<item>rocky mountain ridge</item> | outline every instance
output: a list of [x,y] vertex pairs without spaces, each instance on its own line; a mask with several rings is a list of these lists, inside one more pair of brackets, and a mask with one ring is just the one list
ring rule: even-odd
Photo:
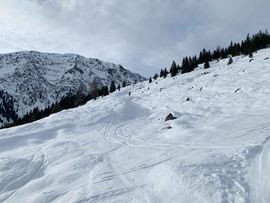
[[42,53],[35,51],[22,51],[24,52],[19,52],[4,54],[0,54],[0,124],[12,122],[17,116],[20,117],[24,115],[35,107],[42,109],[50,105],[59,100],[68,94],[74,94],[80,90],[85,94],[89,93],[93,79],[101,85],[109,85],[113,81],[117,84],[122,84],[124,80],[128,84],[145,80],[145,78],[124,68],[120,65],[104,62],[98,59],[88,58],[75,54],[66,54]]

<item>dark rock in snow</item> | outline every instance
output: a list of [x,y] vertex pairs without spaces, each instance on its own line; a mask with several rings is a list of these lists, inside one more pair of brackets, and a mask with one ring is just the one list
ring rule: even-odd
[[173,115],[171,112],[170,115],[169,113],[165,119],[165,121],[174,120],[178,118],[174,116]]
[[171,129],[173,128],[171,126],[167,126],[167,127],[162,128],[162,130],[166,130]]
[[237,88],[235,91],[235,93],[236,93],[241,90],[241,88]]

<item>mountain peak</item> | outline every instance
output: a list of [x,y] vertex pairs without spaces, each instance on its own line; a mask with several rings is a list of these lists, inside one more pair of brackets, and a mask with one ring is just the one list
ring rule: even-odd
[[[88,58],[75,54],[67,54],[45,53],[34,51],[24,51],[20,52],[17,52],[5,54],[0,54],[0,89],[14,98],[14,108],[18,112],[18,116],[22,116],[34,108],[44,109],[46,107],[59,100],[70,92],[75,94],[80,86],[84,86],[84,93],[89,92],[92,80],[97,77],[101,84],[108,86],[113,81],[117,84],[122,84],[124,80],[128,83],[133,83],[136,81],[142,81],[146,79],[141,76],[123,68],[123,66],[102,61],[98,59]],[[5,120],[2,114],[2,122],[0,119],[0,124]]]

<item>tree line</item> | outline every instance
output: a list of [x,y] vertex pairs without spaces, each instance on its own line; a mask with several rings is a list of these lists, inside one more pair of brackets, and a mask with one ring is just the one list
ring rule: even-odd
[[[214,60],[224,59],[230,56],[228,64],[232,63],[232,58],[230,57],[238,56],[243,54],[252,57],[252,53],[265,48],[270,47],[270,36],[267,30],[263,32],[261,31],[251,36],[249,33],[244,41],[243,39],[240,43],[234,43],[232,40],[228,47],[224,48],[217,47],[216,49],[212,51],[204,49],[200,51],[199,55],[184,57],[181,65],[177,65],[175,61],[173,60],[172,64],[169,70],[165,69],[161,69],[159,75],[156,73],[153,77],[155,80],[157,77],[166,78],[169,73],[173,77],[178,74],[182,74],[186,73],[191,72],[200,64],[204,64],[204,69],[210,68],[210,62]],[[148,82],[152,81],[152,77],[150,77]]]
[[[12,104],[12,108],[4,108],[8,110],[0,111],[5,113],[5,117],[10,118],[9,122],[13,121],[14,122],[5,124],[0,128],[6,128],[21,125],[32,122],[47,117],[52,114],[59,112],[63,110],[77,107],[85,104],[91,100],[95,100],[99,97],[103,97],[108,95],[118,90],[120,91],[120,87],[125,87],[129,85],[126,81],[123,81],[122,86],[119,83],[117,86],[113,80],[108,88],[108,86],[101,85],[98,80],[94,78],[90,86],[90,92],[86,95],[83,90],[80,86],[76,94],[69,93],[59,101],[56,102],[49,106],[44,109],[40,109],[36,107],[32,110],[22,117],[18,117],[13,108],[13,100],[8,100]],[[0,96],[3,94],[0,90]],[[6,111],[9,110],[9,112]]]

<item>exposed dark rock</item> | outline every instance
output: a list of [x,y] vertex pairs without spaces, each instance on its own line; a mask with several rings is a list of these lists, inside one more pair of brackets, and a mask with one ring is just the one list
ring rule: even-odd
[[169,113],[165,119],[165,121],[174,120],[178,118],[174,116],[173,115],[171,112],[170,115]]

